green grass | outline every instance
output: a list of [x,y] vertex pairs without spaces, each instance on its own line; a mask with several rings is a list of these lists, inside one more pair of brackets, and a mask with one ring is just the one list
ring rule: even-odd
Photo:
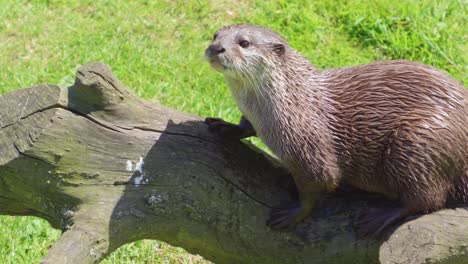
[[[271,27],[286,37],[290,44],[308,58],[319,68],[341,67],[385,59],[405,59],[421,61],[444,70],[465,84],[468,80],[468,43],[467,0],[414,0],[398,1],[376,0],[333,1],[329,0],[309,1],[252,1],[240,0],[184,1],[183,5],[170,1],[77,1],[12,1],[0,0],[0,94],[44,82],[67,85],[72,83],[76,67],[90,61],[102,61],[110,65],[118,78],[138,95],[149,100],[156,100],[180,110],[204,116],[219,116],[235,122],[240,116],[221,75],[210,69],[203,59],[203,53],[216,29],[226,24],[244,22],[260,24]],[[59,232],[50,228],[47,223],[37,218],[2,216],[0,220],[0,263],[35,263],[46,253],[47,249],[59,236]],[[139,241],[121,248],[106,259],[104,263],[203,263],[200,257],[188,255],[181,250],[156,241]]]

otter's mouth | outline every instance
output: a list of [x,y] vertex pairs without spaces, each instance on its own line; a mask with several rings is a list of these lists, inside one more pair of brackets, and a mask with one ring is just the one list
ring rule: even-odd
[[212,56],[214,57],[209,57],[208,60],[211,66],[216,70],[222,72],[227,68],[220,60],[217,56]]

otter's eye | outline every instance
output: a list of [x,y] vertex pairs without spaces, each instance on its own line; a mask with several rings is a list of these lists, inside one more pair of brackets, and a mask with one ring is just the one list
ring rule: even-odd
[[250,45],[249,41],[245,40],[243,40],[239,42],[239,45],[244,48],[250,47],[248,46]]

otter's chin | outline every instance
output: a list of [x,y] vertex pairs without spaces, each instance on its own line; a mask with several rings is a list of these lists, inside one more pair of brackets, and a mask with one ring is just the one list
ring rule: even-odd
[[223,65],[219,60],[216,59],[213,59],[209,60],[209,61],[212,68],[219,72],[224,73],[224,72],[226,68],[227,67]]

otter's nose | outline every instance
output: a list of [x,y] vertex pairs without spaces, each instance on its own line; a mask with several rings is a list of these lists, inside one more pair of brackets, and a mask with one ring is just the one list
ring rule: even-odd
[[217,44],[211,44],[208,48],[206,52],[208,53],[206,54],[210,56],[217,55],[226,51],[221,45]]

